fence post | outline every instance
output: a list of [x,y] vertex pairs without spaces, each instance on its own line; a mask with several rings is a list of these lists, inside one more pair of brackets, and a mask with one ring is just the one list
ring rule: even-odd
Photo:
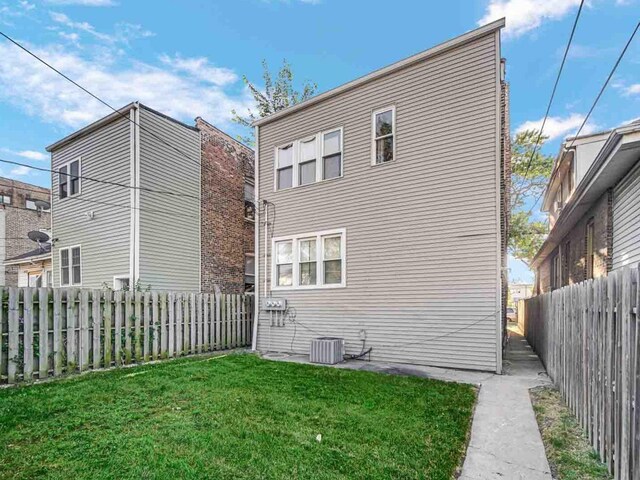
[[33,348],[34,332],[33,289],[30,287],[25,287],[23,290],[23,347],[24,354],[23,373],[23,381],[31,381],[33,378],[33,362],[34,350]]

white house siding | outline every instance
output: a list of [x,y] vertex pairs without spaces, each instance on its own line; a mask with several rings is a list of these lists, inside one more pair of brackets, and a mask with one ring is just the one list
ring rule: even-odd
[[614,189],[613,214],[613,270],[626,265],[637,264],[640,260],[640,161]]
[[[500,249],[498,152],[499,138],[499,33],[492,33],[268,123],[259,128],[259,197],[275,204],[276,214],[273,237],[342,228],[346,228],[346,288],[275,291],[272,295],[286,298],[295,309],[298,326],[270,327],[268,313],[259,314],[258,350],[308,352],[310,340],[319,335],[344,336],[349,354],[361,350],[360,330],[366,330],[366,346],[373,348],[371,359],[378,360],[484,370],[498,370],[500,307],[499,271]],[[343,152],[344,177],[274,193],[274,146],[341,125],[344,129]],[[396,161],[386,164],[371,166],[371,112],[391,104],[396,106]],[[260,245],[257,281],[264,296],[264,232],[262,224],[258,236]]]
[[[52,175],[52,231],[55,242],[52,255],[53,263],[54,285],[60,287],[59,248],[81,245],[82,275],[82,287],[99,288],[105,282],[111,284],[115,275],[129,275],[130,223],[131,219],[130,198],[130,189],[86,180],[81,180],[81,194],[60,200],[58,192],[58,175]],[[53,169],[57,169],[63,164],[81,157],[81,175],[122,184],[130,185],[130,123],[126,118],[118,117],[112,122],[51,152]],[[92,202],[92,201],[125,205],[121,208]],[[93,218],[87,216],[93,211]]]
[[[139,279],[144,286],[149,285],[154,289],[200,291],[200,203],[197,199],[162,194],[140,190],[139,195]],[[140,170],[139,177],[140,187],[200,197],[200,135],[198,131],[167,118],[146,108],[140,107]]]

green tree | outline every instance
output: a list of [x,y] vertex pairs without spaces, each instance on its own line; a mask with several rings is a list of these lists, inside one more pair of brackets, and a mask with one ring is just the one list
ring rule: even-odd
[[317,84],[306,80],[302,86],[302,92],[297,91],[294,87],[294,76],[290,65],[285,59],[275,79],[270,71],[266,60],[262,61],[264,90],[260,89],[244,75],[243,80],[249,89],[256,102],[255,113],[249,108],[246,115],[241,115],[232,109],[233,121],[247,128],[249,132],[249,136],[240,136],[241,140],[250,145],[254,144],[254,134],[251,126],[254,121],[311,98],[317,90]]
[[548,230],[548,224],[547,219],[536,218],[536,214],[539,203],[532,206],[530,202],[538,200],[543,194],[552,171],[554,160],[552,156],[545,155],[540,152],[542,146],[548,137],[542,136],[536,149],[536,142],[540,133],[536,130],[526,130],[516,134],[512,141],[512,156],[511,189],[510,193],[511,207],[509,250],[514,257],[529,265],[531,261],[543,243]]

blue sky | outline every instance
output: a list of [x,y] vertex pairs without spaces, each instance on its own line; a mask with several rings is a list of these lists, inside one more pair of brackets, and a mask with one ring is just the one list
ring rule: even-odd
[[[231,134],[241,133],[231,120],[230,110],[251,108],[251,99],[241,81],[242,74],[259,83],[263,58],[275,69],[286,57],[299,80],[314,80],[321,92],[506,15],[507,27],[503,34],[503,55],[507,60],[507,78],[511,85],[511,131],[540,124],[579,0],[501,0],[419,1],[275,0],[194,1],[142,0],[0,0],[0,29],[24,44],[113,105],[121,106],[135,99],[189,123],[199,114]],[[0,158],[47,166],[46,146],[110,111],[42,66],[3,39],[0,46]],[[555,155],[561,139],[577,129],[632,29],[640,17],[640,0],[591,0],[586,3],[545,132],[552,137],[543,150]],[[640,36],[633,44],[587,126],[586,131],[605,129],[640,116]],[[0,175],[48,186],[48,174],[1,164]],[[530,273],[518,262],[511,262],[511,275],[514,280],[530,280]]]

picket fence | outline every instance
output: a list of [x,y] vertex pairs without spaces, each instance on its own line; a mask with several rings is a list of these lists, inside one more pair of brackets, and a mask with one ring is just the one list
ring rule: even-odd
[[640,480],[640,330],[638,306],[640,295],[639,271],[635,267],[612,271],[608,276],[569,286],[524,301],[524,330],[526,338],[543,362],[549,375],[586,432],[594,449],[617,480]]
[[63,288],[34,288],[0,287],[0,382],[14,383],[102,368],[106,368],[251,345],[254,299],[252,295],[186,293],[182,292],[133,292]]

